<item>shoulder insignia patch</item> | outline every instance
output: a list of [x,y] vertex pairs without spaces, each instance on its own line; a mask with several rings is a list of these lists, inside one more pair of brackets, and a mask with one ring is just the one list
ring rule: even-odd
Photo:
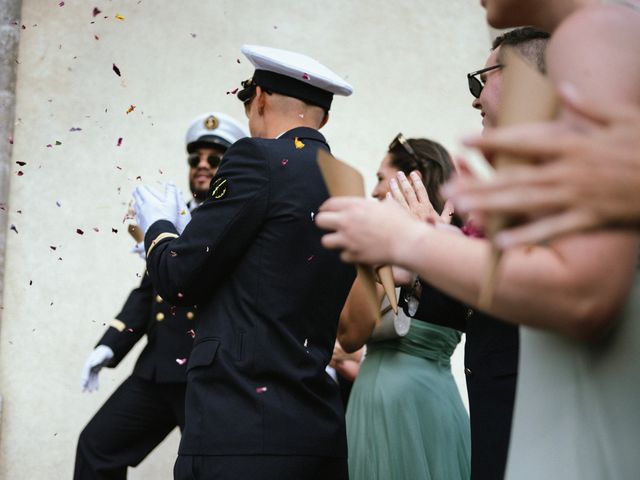
[[223,178],[218,178],[210,185],[211,195],[209,195],[215,199],[219,199],[225,196],[227,192],[228,182],[227,184],[227,179]]

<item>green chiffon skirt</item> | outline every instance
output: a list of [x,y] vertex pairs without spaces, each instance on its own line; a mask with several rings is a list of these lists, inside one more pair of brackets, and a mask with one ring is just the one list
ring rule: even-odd
[[349,456],[350,480],[465,480],[470,478],[470,434],[469,419],[450,369],[450,357],[461,336],[455,330],[414,320],[406,337],[388,341],[372,343],[367,346],[367,354],[351,392],[346,415]]

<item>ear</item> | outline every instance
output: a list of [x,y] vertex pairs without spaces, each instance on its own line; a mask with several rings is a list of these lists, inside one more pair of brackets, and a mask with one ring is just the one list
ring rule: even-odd
[[256,102],[256,106],[260,115],[260,116],[264,115],[264,111],[266,106],[267,100],[267,96],[260,86],[256,86],[256,95],[254,99],[254,102]]
[[318,129],[320,129],[328,122],[329,118],[329,111],[325,111],[324,117],[323,118]]

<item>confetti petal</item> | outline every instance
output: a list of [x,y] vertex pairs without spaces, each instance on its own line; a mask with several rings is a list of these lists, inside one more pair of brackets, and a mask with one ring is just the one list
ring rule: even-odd
[[55,246],[50,246],[49,248],[54,251],[58,250],[57,249],[57,247]]
[[97,227],[93,227],[93,231],[98,232],[99,232],[99,228]]
[[300,141],[298,137],[295,137],[294,142],[295,148],[297,149],[301,149],[305,147],[305,144],[301,141]]
[[98,35],[94,35],[95,40],[99,40],[100,39]]
[[193,338],[195,338],[195,331],[192,329],[191,329],[186,333],[189,335]]
[[126,114],[128,114],[134,111],[136,107],[135,105],[129,105],[131,106],[127,109]]
[[121,77],[121,73],[119,68],[115,64],[112,64],[112,68],[114,72],[117,76]]
[[187,359],[185,358],[177,358],[175,361],[181,366],[186,364],[187,363]]
[[119,148],[122,144],[123,138],[121,137],[119,137],[117,141],[117,145]]
[[80,131],[83,129],[79,127],[71,127],[70,132],[75,132]]
[[192,38],[196,38],[197,36],[198,35],[194,33],[190,33],[190,36],[191,34]]
[[83,235],[84,233],[84,231],[78,228],[77,230],[76,228],[76,233],[80,235]]
[[66,2],[63,1],[59,2],[58,6],[61,7],[62,7],[66,4],[64,3]]
[[281,162],[281,164],[283,167],[287,165],[288,161],[288,159],[282,159]]
[[112,230],[112,233],[116,234],[118,233],[118,229],[112,227],[111,232]]
[[265,393],[267,391],[267,387],[265,386],[260,386],[262,387],[257,387],[256,390],[257,393]]
[[124,21],[125,19],[125,17],[118,13],[115,16],[115,18],[121,21]]
[[230,91],[227,91],[226,94],[229,95],[229,94],[234,95],[238,92],[239,88],[236,88]]
[[17,171],[17,176],[22,176],[25,174],[21,171]]
[[11,224],[10,227],[11,230],[15,231],[16,234],[18,234],[18,231],[15,225],[13,224]]
[[306,73],[303,73],[302,78],[305,80],[310,80],[310,76]]
[[58,201],[56,201],[56,205],[57,207],[61,207],[61,203]]
[[56,147],[57,146],[62,145],[62,142],[61,142],[57,140],[55,142]]
[[95,17],[101,13],[101,9],[100,11],[96,6],[95,8],[94,6],[92,14],[94,18]]

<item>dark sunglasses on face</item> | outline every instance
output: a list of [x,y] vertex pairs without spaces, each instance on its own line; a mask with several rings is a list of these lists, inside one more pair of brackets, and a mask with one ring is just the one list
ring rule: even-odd
[[477,78],[476,77],[485,73],[502,67],[501,63],[473,72],[467,74],[468,85],[471,93],[475,98],[479,98],[483,89],[484,85],[482,80]]
[[399,133],[389,145],[388,151],[393,151],[400,146],[406,153],[415,158],[417,158],[417,154],[403,134]]
[[[222,159],[222,155],[214,154],[209,154],[206,159],[211,168],[215,168],[219,167]],[[200,162],[201,157],[198,153],[193,153],[188,156],[188,163],[191,168],[196,168]]]

